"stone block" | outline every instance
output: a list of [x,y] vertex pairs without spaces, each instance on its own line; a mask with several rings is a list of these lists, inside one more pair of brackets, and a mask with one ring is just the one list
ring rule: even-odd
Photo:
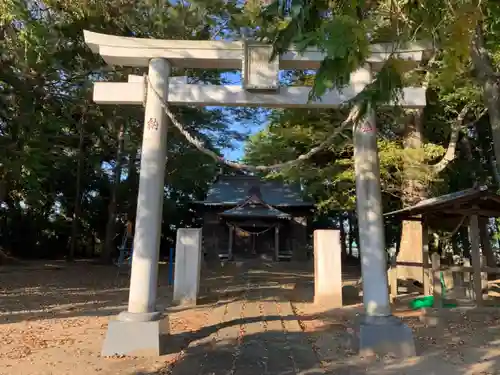
[[180,305],[195,305],[198,297],[200,280],[201,261],[202,229],[180,228],[177,232],[175,259],[174,290],[173,293],[173,302]]
[[341,255],[340,232],[337,230],[314,230],[314,302],[323,305],[331,307],[342,307],[343,303],[342,296],[342,278]]
[[416,350],[412,330],[398,318],[393,316],[386,317],[372,317],[366,318],[361,322],[359,332],[359,350],[361,356],[369,356],[373,355],[384,356],[390,356],[396,358],[406,358],[416,356]]
[[397,256],[397,260],[398,264],[397,269],[398,279],[402,281],[402,285],[406,285],[415,282],[422,284],[424,283],[423,252],[422,229],[422,223],[417,221],[403,221],[403,227],[401,241],[401,247]]
[[116,320],[110,321],[101,354],[103,356],[125,355],[130,356],[158,356],[166,354],[166,343],[169,331],[169,324],[167,316],[153,321]]

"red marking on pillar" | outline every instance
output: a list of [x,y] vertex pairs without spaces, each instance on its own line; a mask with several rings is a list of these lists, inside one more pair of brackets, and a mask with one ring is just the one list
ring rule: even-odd
[[158,130],[159,126],[158,121],[157,122],[156,118],[150,118],[147,123],[147,126],[149,130]]
[[370,125],[364,125],[366,126],[361,126],[358,128],[360,133],[368,133],[373,132],[375,131],[375,127]]

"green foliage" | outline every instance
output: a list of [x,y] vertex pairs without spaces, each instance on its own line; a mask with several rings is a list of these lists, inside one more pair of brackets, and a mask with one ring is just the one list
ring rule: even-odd
[[[80,228],[77,251],[83,254],[88,246],[98,249],[104,238],[109,203],[114,182],[112,169],[119,161],[123,168],[118,194],[118,221],[123,222],[127,216],[134,215],[138,184],[138,171],[144,109],[131,107],[101,106],[92,103],[92,82],[98,80],[124,81],[129,73],[142,74],[141,70],[108,67],[84,45],[83,29],[119,35],[146,37],[188,39],[210,39],[219,29],[221,20],[228,10],[220,4],[191,4],[175,1],[161,3],[146,1],[132,2],[123,0],[103,1],[87,1],[59,0],[33,1],[5,0],[0,3],[0,179],[0,245],[16,255],[35,256],[55,256],[66,252],[73,220],[77,220]],[[172,128],[169,133],[163,236],[167,247],[172,240],[175,228],[181,225],[192,225],[196,219],[188,202],[201,198],[218,169],[214,162],[194,149]],[[241,139],[242,135],[228,129],[231,122],[248,113],[237,109],[217,110],[186,108],[174,108],[177,114],[194,134],[203,139],[217,151],[230,146],[234,139]],[[178,71],[174,74],[187,74],[198,80],[214,83],[223,81],[220,72]],[[125,125],[125,148],[121,160],[116,160],[117,133],[121,124]],[[74,218],[77,176],[81,178],[81,216]],[[81,155],[83,159],[82,169],[78,172],[77,163]],[[116,227],[118,241],[123,227]],[[83,131],[83,142],[79,141]]]
[[[441,85],[449,85],[456,77],[468,72],[470,68],[469,46],[475,27],[486,12],[489,22],[487,26],[491,36],[499,25],[494,16],[499,14],[498,6],[490,2],[480,2],[464,0],[432,0],[410,1],[405,0],[383,1],[350,0],[346,1],[306,0],[275,0],[269,6],[261,8],[260,16],[255,22],[260,37],[273,45],[275,56],[283,53],[293,45],[304,51],[307,47],[316,47],[324,53],[325,57],[316,75],[311,96],[318,97],[330,89],[344,85],[348,82],[350,73],[363,65],[371,52],[370,43],[389,43],[398,48],[417,42],[425,46],[435,55],[439,55]],[[398,96],[402,87],[409,82],[407,72],[409,65],[390,58],[375,77],[373,84],[367,87],[354,101],[375,105],[387,103]]]
[[[418,187],[418,196],[444,193],[469,187],[478,182],[492,182],[492,134],[487,120],[478,120],[484,113],[483,100],[498,102],[498,94],[484,98],[482,83],[477,77],[485,74],[484,68],[472,64],[470,52],[472,43],[480,29],[484,35],[485,54],[491,59],[491,74],[498,76],[500,23],[500,6],[498,2],[461,0],[379,1],[355,0],[344,1],[310,0],[276,0],[263,9],[255,22],[260,37],[273,45],[275,56],[283,53],[293,45],[304,51],[307,47],[317,47],[326,57],[313,78],[314,84],[310,97],[318,97],[330,89],[346,84],[351,73],[364,64],[370,52],[369,43],[386,42],[400,48],[416,41],[428,47],[421,65],[397,61],[393,55],[388,59],[371,84],[352,101],[365,105],[369,103],[378,109],[379,145],[382,185],[387,210],[408,201],[404,196],[407,190]],[[354,177],[349,155],[344,153],[349,146],[338,148],[334,145],[328,158],[319,165],[312,159],[296,170],[283,172],[282,177],[297,179],[314,187],[311,192],[319,199],[321,208],[352,208],[352,203],[344,197],[354,191]],[[278,128],[289,128],[288,117],[283,115],[280,119],[274,119],[269,130],[252,139],[247,148],[248,160],[260,163],[264,160],[287,160],[301,153],[295,146],[299,131],[277,141]],[[421,115],[399,109],[383,110],[381,104],[387,103],[399,95],[403,86],[422,85],[427,88],[427,106],[421,116],[422,129],[414,130],[420,140],[412,145],[409,117]],[[307,119],[302,118],[298,126],[308,129],[320,126],[323,140],[341,123],[336,116],[328,121],[318,121],[316,114]],[[436,174],[433,165],[439,163],[447,168]],[[458,130],[457,149],[449,142]],[[449,147],[452,152],[451,159],[441,159]],[[319,143],[312,137],[308,143],[311,148]],[[308,141],[308,137],[300,137],[302,148]],[[500,119],[492,119],[492,126],[499,123]],[[497,148],[496,161],[500,158]]]
[[[439,90],[434,83],[439,77],[437,72],[432,77],[428,93],[430,100],[423,114],[423,130],[424,144],[418,148],[405,148],[403,144],[407,119],[412,113],[402,113],[400,108],[377,110],[377,121],[380,137],[378,141],[382,188],[386,211],[401,207],[405,185],[410,180],[426,187],[430,193],[444,193],[470,187],[471,170],[478,168],[474,161],[467,161],[468,156],[459,148],[457,157],[442,173],[436,174],[433,170],[433,165],[440,161],[447,149],[452,127],[456,125],[458,115],[466,103],[471,110],[465,121],[475,121],[479,114],[475,109],[482,108],[476,87],[463,79],[455,82],[467,82],[469,86],[459,87],[455,90]],[[267,128],[250,138],[246,150],[246,161],[253,164],[269,164],[291,160],[318,144],[340,125],[347,113],[344,109],[326,111],[312,110],[274,110]],[[355,178],[353,164],[353,149],[349,129],[327,149],[293,169],[279,171],[269,175],[268,178],[283,178],[301,182],[318,203],[318,210],[323,213],[339,209],[350,210],[355,208]],[[459,179],[448,187],[452,179]],[[470,141],[476,144],[476,139],[471,137]]]
[[[148,1],[3,0],[0,5],[0,245],[20,255],[52,255],[65,252],[75,212],[76,180],[81,178],[81,214],[77,219],[81,230],[79,249],[103,242],[109,203],[114,186],[111,169],[119,163],[123,166],[122,183],[117,187],[119,221],[134,214],[142,130],[143,112],[141,108],[98,106],[91,102],[92,82],[98,80],[125,80],[128,73],[143,74],[141,69],[117,69],[107,66],[84,45],[82,29],[119,35],[155,38],[196,39],[235,39],[245,27],[248,34],[264,39],[273,44],[276,55],[295,44],[301,51],[315,45],[327,56],[316,74],[294,72],[288,77],[292,84],[313,83],[312,99],[333,88],[346,84],[352,72],[363,65],[369,55],[371,42],[391,42],[400,47],[417,40],[431,44],[429,61],[419,66],[390,57],[376,74],[374,80],[354,101],[377,108],[381,175],[386,211],[401,206],[405,187],[409,181],[425,186],[432,195],[470,187],[475,181],[492,182],[491,154],[492,136],[487,118],[476,121],[483,111],[483,93],[470,60],[469,49],[475,25],[482,21],[486,46],[494,64],[500,63],[500,5],[495,2],[480,2],[464,0],[377,1],[359,0],[305,0],[275,1],[262,11],[261,0],[206,0],[154,2]],[[249,163],[268,164],[294,159],[325,139],[347,116],[347,108],[327,111],[273,110],[268,128],[249,138],[245,158]],[[214,162],[192,148],[175,130],[171,128],[169,135],[163,236],[168,244],[173,235],[172,228],[196,222],[189,202],[202,197],[218,169]],[[319,212],[354,208],[354,174],[349,129],[330,146],[297,168],[275,172],[268,177],[300,181],[317,201]],[[252,112],[239,109],[209,110],[186,107],[173,109],[190,130],[218,152],[243,135],[230,130],[230,124],[253,116]],[[416,115],[398,108],[388,110],[382,106],[398,96],[403,86],[426,84],[428,104],[423,114],[423,146],[414,148],[404,146],[409,116]],[[437,176],[431,169],[444,155],[458,116],[466,105],[468,110],[461,133],[456,158]],[[174,70],[174,74],[189,75],[200,81],[218,83],[225,81],[220,72]],[[121,124],[125,124],[125,147],[122,160],[116,160],[117,132]],[[77,159],[82,156],[83,167],[78,174]]]

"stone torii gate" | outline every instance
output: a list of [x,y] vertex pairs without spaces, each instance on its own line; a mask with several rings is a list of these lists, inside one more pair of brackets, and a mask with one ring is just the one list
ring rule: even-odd
[[[293,49],[270,63],[271,47],[251,41],[206,41],[160,40],[114,36],[84,31],[85,41],[92,51],[101,55],[107,64],[134,67],[148,67],[148,80],[139,76],[129,76],[128,82],[119,83],[99,82],[94,84],[93,101],[103,104],[145,105],[144,131],[142,144],[140,178],[128,310],[119,314],[117,320],[110,322],[103,350],[103,355],[144,353],[157,355],[162,353],[161,336],[166,333],[166,321],[156,309],[157,282],[165,167],[168,119],[161,104],[207,106],[246,106],[296,108],[332,108],[344,104],[362,91],[372,78],[372,71],[376,71],[393,52],[391,45],[372,45],[372,53],[366,62],[366,67],[353,73],[350,84],[340,89],[330,91],[319,100],[309,102],[310,87],[279,87],[279,69],[315,70],[319,67],[325,55],[313,48],[301,54]],[[371,111],[355,127],[354,138],[357,206],[363,281],[363,298],[366,314],[360,328],[360,349],[389,351],[401,355],[413,355],[415,350],[411,330],[391,315],[386,268],[385,244],[381,200],[379,165],[376,138],[375,113]],[[171,67],[207,69],[241,69],[243,85],[224,86],[197,84],[188,84],[186,79],[171,76]],[[426,105],[424,88],[405,88],[399,105],[412,108],[420,108]],[[399,59],[421,61],[424,48],[411,47],[396,52]]]

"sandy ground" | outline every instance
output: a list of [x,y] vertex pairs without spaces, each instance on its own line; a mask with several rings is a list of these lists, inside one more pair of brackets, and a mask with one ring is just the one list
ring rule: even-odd
[[[108,320],[126,307],[128,292],[128,274],[117,274],[116,268],[93,265],[83,262],[73,264],[33,262],[20,266],[0,266],[0,375],[89,375],[93,374],[112,375],[137,375],[168,374],[189,343],[191,335],[201,330],[207,323],[208,308],[229,285],[238,283],[238,269],[204,271],[200,304],[197,308],[185,310],[169,306],[172,289],[167,284],[167,266],[160,266],[158,307],[168,311],[172,337],[170,354],[159,358],[104,358],[99,355]],[[280,298],[292,300],[292,307],[299,320],[305,338],[314,349],[322,365],[321,373],[346,374],[350,373],[407,374],[419,373],[447,375],[500,374],[500,310],[490,309],[447,312],[437,327],[431,327],[421,322],[416,314],[405,312],[398,313],[414,329],[419,357],[405,361],[394,361],[390,358],[358,359],[352,339],[359,307],[335,310],[313,305],[311,301],[311,270],[298,270],[283,263],[278,270],[273,266],[263,266],[262,278],[280,285],[275,294]],[[224,294],[226,299],[239,300],[241,292]]]
[[[112,374],[126,374],[142,370],[152,370],[165,365],[172,358],[163,358],[157,361],[146,360],[138,358],[117,358],[105,359],[100,357],[100,347],[105,334],[108,320],[126,307],[128,292],[128,277],[126,273],[119,275],[116,268],[92,265],[81,262],[69,266],[64,263],[33,263],[26,266],[0,267],[0,375],[15,375]],[[170,288],[162,286],[160,290],[160,305],[169,299]],[[174,319],[171,325],[175,331],[179,325]]]

